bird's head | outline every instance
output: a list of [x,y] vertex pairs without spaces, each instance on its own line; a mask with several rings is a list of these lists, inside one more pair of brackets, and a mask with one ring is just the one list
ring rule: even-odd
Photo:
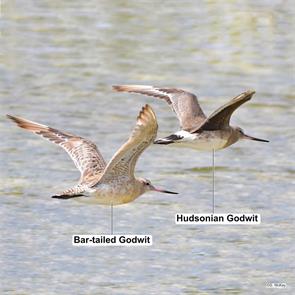
[[143,192],[153,191],[165,193],[174,194],[178,194],[177,192],[167,191],[169,190],[164,190],[156,188],[152,185],[151,181],[144,178],[139,178],[138,180],[140,183],[142,187]]
[[239,139],[245,139],[257,141],[264,142],[268,142],[270,141],[266,140],[250,136],[245,134],[242,128],[238,127],[234,127],[235,132],[237,135]]

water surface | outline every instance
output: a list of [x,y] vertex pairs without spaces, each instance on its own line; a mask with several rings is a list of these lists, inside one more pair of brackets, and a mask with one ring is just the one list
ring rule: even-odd
[[[266,282],[285,282],[289,288],[280,290],[280,294],[294,294],[294,216],[294,6],[292,1],[100,1],[19,0],[2,2],[1,35],[1,64],[0,157],[1,161],[0,210],[1,243],[0,260],[1,294],[269,294]],[[159,137],[178,129],[178,121],[164,102],[130,94],[112,93],[111,84],[130,83],[181,87],[196,93],[207,115],[231,98],[248,89],[257,90],[253,100],[239,109],[232,118],[232,123],[243,127],[248,134],[271,140],[269,144],[243,141],[216,154],[216,212],[261,213],[263,223],[258,226],[175,226],[174,215],[179,212],[208,213],[211,209],[211,153],[161,146],[152,146],[144,153],[137,166],[137,175],[151,179],[155,185],[180,192],[181,195],[147,194],[130,204],[114,208],[115,233],[153,234],[154,246],[146,248],[74,248],[71,244],[71,234],[101,234],[110,232],[110,211],[108,207],[84,205],[74,201],[51,200],[51,195],[74,184],[79,175],[71,161],[60,148],[13,126],[5,117],[6,113],[18,115],[94,140],[107,161],[127,138],[134,125],[139,109],[147,102],[153,106],[159,121]]]

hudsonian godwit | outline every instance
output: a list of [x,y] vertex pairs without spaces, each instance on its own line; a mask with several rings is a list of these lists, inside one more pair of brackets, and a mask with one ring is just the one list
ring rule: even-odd
[[177,116],[181,126],[181,130],[174,133],[166,137],[156,140],[154,144],[180,144],[183,146],[201,150],[216,150],[223,149],[242,139],[248,139],[256,141],[269,142],[266,140],[246,135],[241,127],[236,127],[230,126],[230,120],[231,116],[236,109],[251,98],[255,92],[250,90],[243,93],[234,98],[211,114],[209,117],[206,117],[199,104],[197,97],[193,94],[181,89],[171,88],[159,88],[151,86],[137,85],[117,85],[112,88],[120,92],[130,92],[137,93],[164,99],[171,107]]

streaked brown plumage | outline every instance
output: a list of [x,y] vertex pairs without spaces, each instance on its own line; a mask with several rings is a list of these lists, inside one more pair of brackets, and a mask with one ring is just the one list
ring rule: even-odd
[[142,152],[153,142],[156,136],[158,127],[155,115],[151,107],[147,105],[143,107],[138,116],[136,125],[131,135],[128,140],[115,154],[107,165],[95,144],[88,140],[53,128],[18,117],[7,115],[7,117],[14,121],[18,126],[53,142],[62,147],[70,156],[81,173],[80,179],[77,185],[53,197],[64,199],[80,196],[89,196],[90,202],[101,204],[111,204],[115,205],[129,202],[135,199],[145,192],[151,190],[169,193],[174,193],[172,192],[156,189],[148,180],[134,177],[134,169],[137,161]]

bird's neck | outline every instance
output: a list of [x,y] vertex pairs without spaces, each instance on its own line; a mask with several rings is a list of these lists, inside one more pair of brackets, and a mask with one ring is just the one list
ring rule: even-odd
[[229,146],[233,144],[239,140],[239,133],[233,128],[235,127],[231,127],[231,126],[229,127],[230,135],[227,142],[226,146]]

